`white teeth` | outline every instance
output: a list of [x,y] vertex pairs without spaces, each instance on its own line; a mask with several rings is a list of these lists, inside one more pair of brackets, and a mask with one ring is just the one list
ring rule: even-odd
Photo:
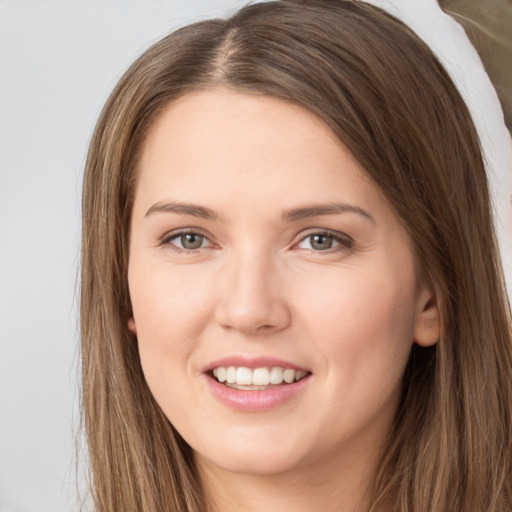
[[270,372],[270,383],[273,384],[281,384],[283,380],[283,369],[279,367],[273,367]]
[[222,367],[220,367],[216,369],[217,371],[217,375],[214,374],[217,378],[220,383],[225,382],[227,378],[227,372],[226,368]]
[[226,373],[226,381],[231,384],[236,382],[236,367],[232,366],[231,366],[227,368]]
[[283,377],[285,382],[290,383],[294,382],[295,378],[295,370],[291,369],[287,369],[284,371],[284,375]]
[[270,373],[268,369],[269,368],[258,368],[253,371],[252,380],[252,384],[257,385],[262,385],[264,386],[269,384],[270,382]]
[[304,378],[307,374],[307,372],[306,371],[298,370],[295,373],[295,381],[298,381]]
[[220,367],[213,369],[213,375],[219,382],[234,385],[231,387],[242,386],[259,386],[278,385],[284,382],[290,384],[306,377],[308,372],[301,370],[296,370],[288,368],[274,367],[270,368],[264,367],[253,369],[245,367],[238,367],[230,366],[228,367]]
[[248,368],[243,367],[239,367],[236,371],[236,383],[240,385],[251,385],[253,384],[252,380],[252,371]]

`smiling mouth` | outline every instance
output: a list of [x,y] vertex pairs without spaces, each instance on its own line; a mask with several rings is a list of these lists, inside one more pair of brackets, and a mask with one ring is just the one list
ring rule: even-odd
[[243,367],[227,366],[229,367],[218,367],[213,369],[210,375],[214,379],[228,387],[241,390],[261,390],[270,389],[279,385],[288,385],[306,378],[310,373],[306,371],[279,367],[263,367],[254,369]]

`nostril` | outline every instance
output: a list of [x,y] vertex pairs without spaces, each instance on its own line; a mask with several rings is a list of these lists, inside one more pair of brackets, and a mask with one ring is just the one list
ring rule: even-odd
[[260,326],[256,329],[261,331],[262,330],[266,331],[271,330],[275,327],[269,324],[265,324],[265,325]]

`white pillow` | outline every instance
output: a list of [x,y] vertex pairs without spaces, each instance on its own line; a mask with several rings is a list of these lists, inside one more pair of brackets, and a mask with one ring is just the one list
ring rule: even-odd
[[497,94],[485,70],[480,58],[461,25],[442,11],[436,0],[364,0],[381,8],[403,21],[432,49],[447,70],[469,108],[480,137],[494,205],[495,221],[509,295],[512,299],[512,139],[505,124],[503,113]]

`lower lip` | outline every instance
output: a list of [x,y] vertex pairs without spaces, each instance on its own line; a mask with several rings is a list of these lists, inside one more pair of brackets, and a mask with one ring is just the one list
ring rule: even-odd
[[289,384],[277,385],[271,388],[263,390],[242,390],[231,388],[204,374],[211,393],[218,401],[232,409],[243,412],[264,412],[278,407],[291,400],[306,388],[310,379],[310,375],[296,382]]

